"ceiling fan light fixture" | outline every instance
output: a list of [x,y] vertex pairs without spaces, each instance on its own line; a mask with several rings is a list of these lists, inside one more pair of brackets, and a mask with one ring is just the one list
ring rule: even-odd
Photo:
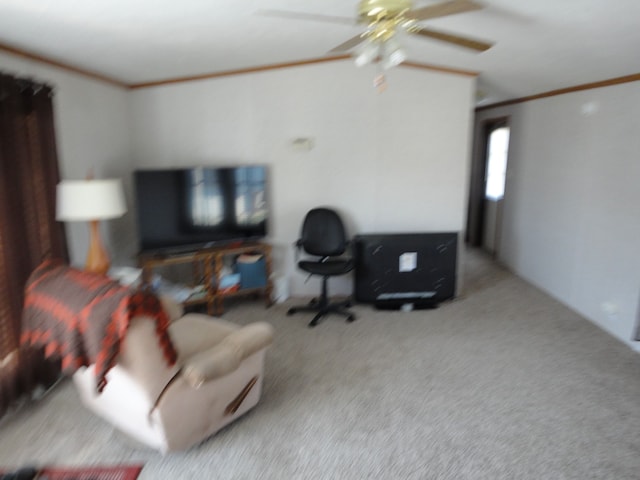
[[358,54],[355,59],[355,63],[357,67],[362,67],[373,62],[379,55],[379,46],[377,42],[370,41],[365,43],[363,47]]
[[361,20],[379,16],[386,17],[392,17],[397,15],[401,12],[409,10],[412,4],[412,0],[360,0],[358,9]]
[[[355,21],[364,27],[364,31],[345,41],[330,50],[330,54],[351,52],[357,66],[361,67],[374,62],[382,69],[389,69],[401,64],[407,60],[407,52],[399,43],[396,37],[410,34],[417,38],[425,38],[440,41],[479,52],[489,49],[494,44],[421,26],[418,22],[478,10],[485,7],[476,0],[430,0],[432,4],[413,9],[414,0],[358,0],[358,14]],[[354,25],[353,19],[332,15],[326,15],[281,11],[270,11],[288,18],[299,18],[309,20],[321,20],[336,23]]]
[[386,70],[395,67],[399,65],[407,59],[407,54],[404,48],[398,47],[388,53],[386,51],[383,61],[383,68]]
[[398,66],[407,59],[407,53],[405,49],[398,40],[396,36],[393,36],[383,43],[383,49],[381,61],[382,67],[386,70]]

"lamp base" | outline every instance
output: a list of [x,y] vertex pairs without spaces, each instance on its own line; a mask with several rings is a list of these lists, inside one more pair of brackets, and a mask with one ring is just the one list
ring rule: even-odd
[[99,229],[99,222],[95,220],[90,222],[90,242],[86,260],[85,269],[86,271],[99,274],[106,274],[110,267],[110,261],[108,253],[101,239]]

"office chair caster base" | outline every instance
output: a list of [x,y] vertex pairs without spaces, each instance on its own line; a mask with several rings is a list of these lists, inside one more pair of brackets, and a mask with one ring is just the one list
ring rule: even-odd
[[297,311],[297,309],[295,308],[291,308],[286,312],[287,316],[290,316],[296,313]]
[[329,312],[326,311],[322,311],[317,313],[308,325],[309,328],[312,328],[318,325],[319,321]]

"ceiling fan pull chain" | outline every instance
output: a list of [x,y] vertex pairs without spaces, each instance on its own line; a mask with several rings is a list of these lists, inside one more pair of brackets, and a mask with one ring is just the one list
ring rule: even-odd
[[386,90],[387,86],[386,76],[384,67],[382,63],[382,59],[380,56],[375,62],[376,73],[373,80],[373,86],[377,91],[380,94]]
[[385,91],[387,87],[386,77],[384,73],[385,72],[379,71],[374,78],[373,84],[376,89],[377,89],[378,93],[381,93]]

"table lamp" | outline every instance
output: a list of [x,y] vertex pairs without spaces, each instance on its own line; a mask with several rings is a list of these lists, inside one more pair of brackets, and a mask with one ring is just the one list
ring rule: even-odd
[[99,229],[99,221],[120,217],[127,212],[121,179],[88,179],[86,180],[63,180],[57,186],[56,219],[60,221],[90,221],[90,242],[86,261],[85,270],[96,273],[104,274],[108,271],[110,264],[109,256],[101,239]]

